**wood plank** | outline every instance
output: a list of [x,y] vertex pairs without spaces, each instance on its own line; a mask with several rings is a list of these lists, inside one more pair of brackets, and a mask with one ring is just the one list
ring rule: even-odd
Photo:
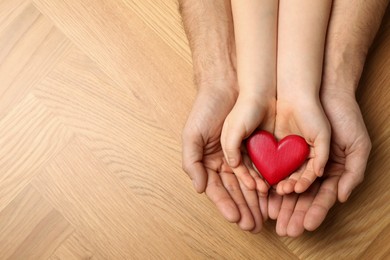
[[4,30],[0,32],[0,119],[16,104],[22,100],[25,95],[52,69],[54,64],[64,55],[65,55],[70,43],[58,30],[55,30],[52,23],[40,14],[40,12],[31,4],[24,5],[22,10]]
[[17,17],[25,10],[26,6],[30,5],[32,1],[28,0],[15,0],[11,1],[7,0],[0,0],[0,33],[12,23],[16,17]]
[[[182,241],[172,240],[172,234],[167,229],[161,236],[161,227],[166,225],[159,225],[154,216],[149,214],[146,209],[147,205],[142,205],[129,198],[128,193],[99,160],[94,157],[83,145],[77,142],[71,143],[57,156],[33,182],[34,186],[59,210],[80,233],[89,240],[95,248],[99,248],[105,258],[115,259],[122,258],[140,258],[146,255],[150,257],[179,258],[188,257],[188,248]],[[157,231],[160,235],[151,235],[152,230]]]
[[75,260],[92,259],[90,260],[105,259],[99,253],[95,251],[88,241],[82,236],[75,231],[70,237],[60,245],[49,259],[52,260],[59,260],[70,259]]
[[29,183],[31,179],[41,168],[46,163],[68,143],[72,135],[62,124],[47,111],[45,107],[38,103],[30,93],[0,121],[0,212],[14,197]]
[[[180,144],[177,139],[171,138],[169,134],[145,114],[142,104],[127,88],[117,86],[100,71],[88,57],[83,56],[79,49],[71,50],[69,57],[54,70],[48,76],[39,87],[34,90],[34,94],[70,129],[77,134],[77,138],[87,145],[94,155],[105,165],[130,193],[131,198],[143,205],[148,205],[152,215],[157,214],[160,218],[173,220],[159,225],[181,234],[190,230],[191,235],[177,238],[177,240],[183,240],[195,250],[212,257],[218,258],[230,255],[235,255],[242,258],[249,258],[261,255],[288,255],[293,258],[283,247],[279,240],[273,237],[269,232],[260,237],[253,237],[241,232],[237,233],[237,229],[222,219],[216,211],[214,206],[204,198],[200,201],[198,196],[194,193],[187,178],[181,171],[180,166],[176,162],[181,159]],[[213,249],[213,244],[226,244],[229,249],[217,250]],[[256,245],[257,250],[249,250],[248,241]],[[266,241],[270,242],[267,248],[260,246]],[[216,229],[220,231],[210,234],[210,229]],[[239,241],[239,238],[245,239],[245,243]],[[187,205],[184,209],[177,205]],[[205,235],[210,238],[204,240]],[[275,253],[278,247],[280,252]]]
[[192,64],[191,54],[186,36],[182,27],[182,22],[178,10],[178,0],[158,1],[154,1],[134,0],[132,1],[124,1],[138,17],[150,28],[166,43],[179,54],[181,58],[191,64]]
[[149,108],[149,115],[171,132],[174,137],[180,136],[181,131],[195,95],[195,91],[191,66],[186,62],[169,46],[162,40],[135,14],[133,9],[124,1],[102,1],[98,4],[94,1],[69,1],[53,2],[42,0],[33,1],[39,10],[53,20],[56,26],[86,54],[99,65],[102,71],[119,85],[128,87],[143,102],[145,109]]
[[273,222],[268,223],[260,235],[245,233],[223,219],[214,206],[204,195],[198,196],[180,167],[181,153],[180,132],[195,95],[189,50],[177,9],[177,1],[109,0],[66,1],[28,0],[0,0],[0,258],[23,259],[86,259],[148,258],[243,259],[278,259],[389,258],[390,248],[387,242],[390,224],[389,186],[390,124],[390,11],[372,51],[363,75],[358,97],[373,143],[373,149],[364,183],[354,192],[348,203],[336,205],[320,228],[297,239],[280,238],[275,234]]
[[357,258],[361,259],[389,259],[390,257],[390,246],[386,246],[390,240],[390,225],[387,226],[387,227],[383,229],[371,243],[367,249]]
[[0,259],[41,259],[49,257],[60,244],[74,231],[66,220],[56,211],[31,187],[27,186],[7,207],[0,212]]

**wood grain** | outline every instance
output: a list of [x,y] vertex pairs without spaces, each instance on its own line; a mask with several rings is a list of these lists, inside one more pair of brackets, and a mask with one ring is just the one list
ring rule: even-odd
[[0,259],[335,259],[385,259],[389,257],[390,198],[388,173],[390,169],[390,12],[388,12],[380,32],[370,53],[361,82],[358,99],[373,142],[373,148],[364,183],[354,192],[348,203],[335,205],[320,228],[297,239],[281,238],[276,235],[273,222],[267,223],[263,232],[257,235],[246,233],[225,221],[206,197],[195,193],[188,178],[181,169],[181,130],[196,94],[192,73],[190,53],[177,9],[177,0],[162,1],[126,0],[111,1],[105,0],[92,1],[0,0]]
[[70,225],[59,212],[55,211],[51,205],[46,202],[39,193],[30,186],[27,186],[7,207],[0,212],[0,223],[8,223],[0,226],[0,259],[41,259],[48,258],[59,245],[74,231]]
[[83,236],[76,232],[75,232],[65,240],[56,250],[50,257],[50,260],[73,259],[75,260],[80,259],[89,259],[93,260],[100,259],[104,259],[104,257],[98,253],[88,241]]

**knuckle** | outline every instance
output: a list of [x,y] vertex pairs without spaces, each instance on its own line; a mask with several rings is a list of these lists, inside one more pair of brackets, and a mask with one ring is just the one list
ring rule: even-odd
[[319,193],[321,193],[325,195],[328,195],[329,197],[336,198],[338,190],[337,192],[337,186],[327,186],[329,187],[324,187],[320,189]]
[[237,185],[233,183],[227,183],[229,184],[225,184],[225,189],[230,193],[236,193],[240,191],[240,187]]
[[226,144],[222,147],[227,156],[234,156],[238,153],[236,152],[239,151],[236,147],[230,144],[230,145],[228,144]]
[[233,148],[226,148],[225,150],[226,154],[230,157],[234,157],[237,153],[237,149]]

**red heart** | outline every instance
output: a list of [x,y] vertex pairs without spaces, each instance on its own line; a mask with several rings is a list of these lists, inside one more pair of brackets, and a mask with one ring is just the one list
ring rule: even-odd
[[285,137],[278,143],[274,136],[268,132],[260,130],[255,132],[247,139],[246,146],[250,157],[257,169],[263,177],[271,186],[276,184],[280,181],[284,179],[300,167],[306,160],[309,154],[309,147],[304,138],[296,135],[290,135]]

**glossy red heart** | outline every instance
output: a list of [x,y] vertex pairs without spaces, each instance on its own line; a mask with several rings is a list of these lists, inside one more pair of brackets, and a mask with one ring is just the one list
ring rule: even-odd
[[284,179],[300,167],[306,160],[309,154],[309,147],[304,138],[297,135],[291,135],[287,136],[278,142],[272,134],[263,130],[259,130],[252,134],[247,140],[246,145],[249,156],[259,172],[263,177],[271,186],[276,184],[280,181]]

